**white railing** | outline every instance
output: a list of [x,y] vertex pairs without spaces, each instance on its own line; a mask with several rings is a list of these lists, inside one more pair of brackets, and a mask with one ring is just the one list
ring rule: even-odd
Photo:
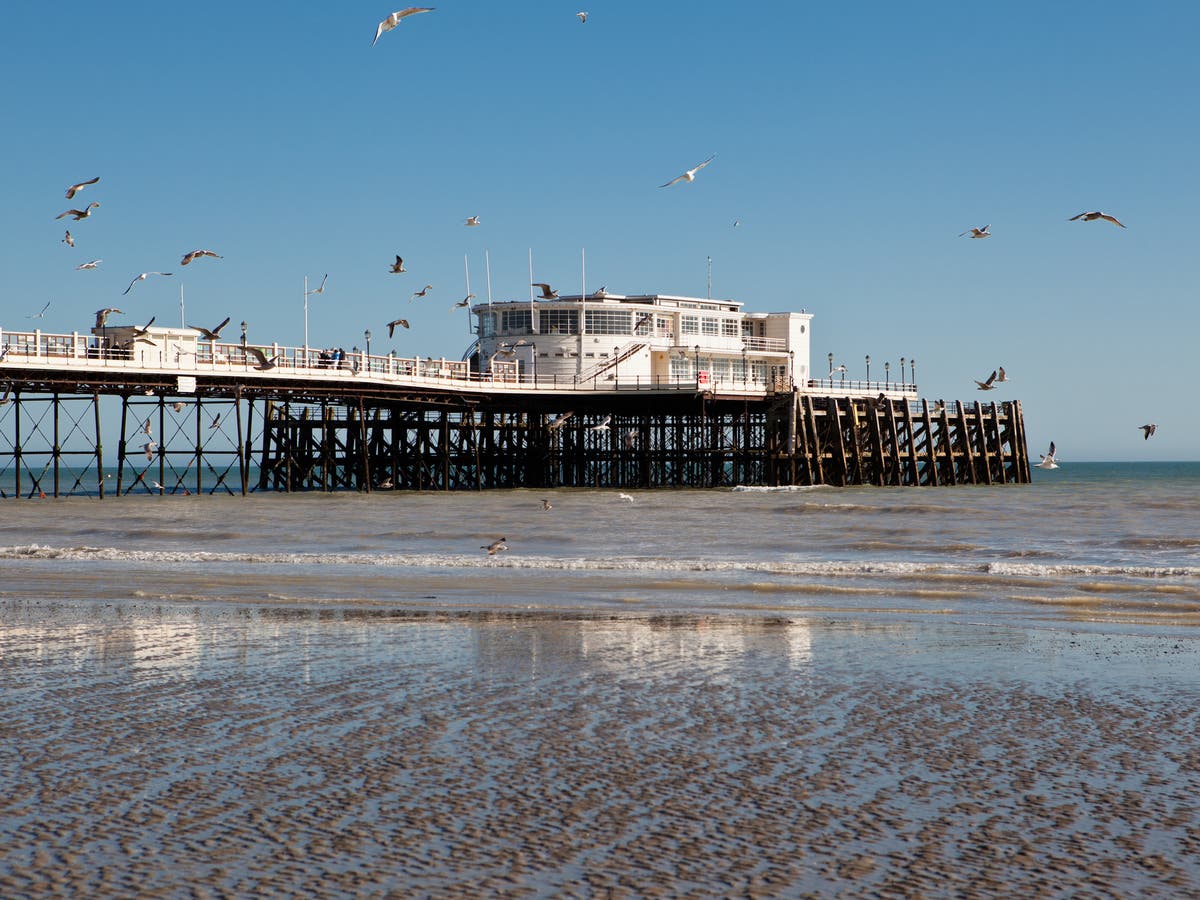
[[742,343],[744,348],[749,351],[780,352],[788,352],[787,340],[774,338],[752,337],[747,336],[742,338]]

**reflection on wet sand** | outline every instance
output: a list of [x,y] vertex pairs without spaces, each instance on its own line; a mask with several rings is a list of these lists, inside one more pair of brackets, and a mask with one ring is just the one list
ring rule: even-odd
[[0,723],[6,747],[0,808],[0,895],[122,896],[200,893],[248,895],[651,895],[792,896],[807,892],[882,895],[1184,894],[1200,888],[1195,642],[945,625],[857,624],[800,619],[414,614],[372,610],[0,602]]

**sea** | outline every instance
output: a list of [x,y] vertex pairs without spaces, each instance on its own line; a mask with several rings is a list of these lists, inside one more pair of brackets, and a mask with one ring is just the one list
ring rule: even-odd
[[1200,463],[1065,463],[1024,485],[904,488],[738,487],[716,490],[510,490],[475,493],[164,494],[0,500],[0,896],[177,897],[1178,897],[1200,892]]

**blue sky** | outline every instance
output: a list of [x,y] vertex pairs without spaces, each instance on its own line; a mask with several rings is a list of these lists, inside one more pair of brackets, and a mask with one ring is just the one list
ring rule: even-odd
[[[588,289],[704,295],[707,257],[712,257],[713,296],[736,298],[753,311],[813,311],[813,368],[819,372],[829,351],[858,378],[870,353],[873,376],[914,357],[923,397],[1022,400],[1033,454],[1055,439],[1061,459],[1200,459],[1200,422],[1191,402],[1200,275],[1189,220],[1197,196],[1199,5],[1183,3],[909,4],[530,2],[514,4],[442,2],[371,43],[378,22],[395,8],[363,2],[207,3],[201,11],[156,3],[46,4],[10,3],[0,44],[5,202],[0,222],[6,288],[0,327],[21,330],[48,299],[45,330],[87,330],[97,307],[121,306],[130,321],[178,322],[181,279],[192,324],[248,320],[252,341],[302,343],[303,276],[330,281],[309,307],[310,344],[351,348],[373,330],[372,351],[460,357],[468,341],[465,314],[449,307],[464,295],[464,255],[469,259],[472,291],[485,298],[485,249],[495,299],[527,297],[530,248],[537,280],[576,291],[585,247]],[[66,248],[58,212],[95,199],[103,206],[72,229],[78,246]],[[973,385],[1002,364],[1012,384],[985,396]],[[657,186],[713,154],[718,156],[690,185]],[[1075,213],[1099,209],[1127,224],[1066,222]],[[177,272],[122,293],[131,277],[151,269]],[[224,254],[180,269],[181,254],[198,247]],[[401,314],[414,326],[388,342],[384,323]],[[66,202],[66,185],[98,175],[103,180]],[[988,223],[994,237],[970,241],[958,232]],[[386,267],[399,252],[409,273],[394,277]],[[1136,427],[1150,420],[1161,427],[1149,442]],[[99,256],[100,269],[79,273],[73,266]],[[408,297],[428,282],[435,290],[414,304]]]

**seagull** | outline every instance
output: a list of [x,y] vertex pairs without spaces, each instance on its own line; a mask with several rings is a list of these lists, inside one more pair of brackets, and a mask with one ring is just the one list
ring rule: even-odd
[[549,430],[556,430],[562,426],[568,418],[570,418],[573,414],[573,410],[569,410],[559,416],[547,425]]
[[319,294],[323,293],[328,274],[325,274],[322,280],[320,287],[316,289],[306,291],[305,297],[312,294]]
[[480,223],[480,217],[477,215],[468,217],[465,221],[465,225],[470,227],[471,226],[478,226]]
[[158,445],[153,441],[148,441],[143,445],[143,449],[146,455],[147,460],[153,461],[154,453]]
[[205,340],[214,341],[220,340],[221,331],[229,324],[232,318],[228,316],[218,325],[211,329],[197,326],[187,326],[190,328],[199,331]]
[[154,342],[145,337],[149,333],[149,329],[157,317],[153,316],[146,324],[140,328],[133,326],[133,340],[153,344]]
[[143,428],[143,432],[148,436],[152,436],[152,426],[151,419],[147,418],[144,423]]
[[50,306],[52,301],[48,301],[37,314],[31,314],[24,316],[27,318],[34,318],[38,319],[43,318],[46,311]]
[[412,15],[432,11],[436,8],[411,7],[393,13],[379,23],[375,37],[372,43],[372,48],[382,34],[393,29],[405,18]]
[[847,370],[845,363],[831,369],[831,375],[838,373],[845,374]]
[[986,238],[991,236],[989,224],[979,228],[974,227],[962,232],[959,236],[969,235],[973,239]]
[[1138,427],[1144,432],[1144,440],[1147,440],[1156,432],[1157,426],[1156,424],[1146,424]]
[[98,328],[104,327],[110,314],[123,314],[122,310],[110,307],[95,311],[96,316],[95,327]]
[[158,482],[155,479],[152,483],[153,488],[160,491],[160,492],[165,491],[165,486]]
[[487,550],[489,556],[493,556],[500,552],[508,549],[505,537],[501,537],[488,545],[481,545],[480,549],[484,549]]
[[607,298],[608,294],[607,295],[606,285],[603,285],[595,291],[591,296],[594,299],[603,299]]
[[195,250],[185,254],[180,263],[185,266],[198,258],[207,256],[217,258],[224,258],[210,250]]
[[178,413],[182,412],[186,405],[182,402],[176,401],[172,406],[174,412]]
[[735,219],[733,223],[733,227],[736,228],[740,226],[740,219]]
[[67,188],[65,196],[68,200],[73,199],[76,193],[85,187],[97,183],[100,179],[99,175],[92,179],[71,185]]
[[390,477],[386,477],[384,480],[379,483],[378,487],[381,489],[390,490],[394,488],[394,482]]
[[545,499],[542,499],[542,511],[550,511],[553,507],[549,500]]
[[946,411],[946,406],[944,400],[939,399],[934,405],[931,411],[933,415],[940,415]]
[[636,429],[629,429],[624,436],[624,445],[626,449],[632,449],[637,436],[637,433]]
[[414,299],[418,298],[422,298],[434,287],[430,284],[426,284],[422,290],[413,293],[412,297],[410,297],[410,303]]
[[1006,382],[1009,380],[1007,377],[1004,367],[1000,366],[997,371],[998,371],[997,383]]
[[409,320],[402,318],[398,318],[387,323],[389,338],[392,338],[394,334],[394,328],[398,325],[408,330],[410,326]]
[[1082,219],[1084,221],[1093,221],[1098,219],[1102,219],[1110,222],[1120,227],[1125,228],[1125,226],[1113,216],[1097,211],[1089,212],[1081,213],[1068,219],[1068,221],[1074,221]]
[[128,294],[134,285],[139,282],[147,279],[151,275],[169,276],[174,273],[166,272],[152,271],[154,272],[145,272],[140,274],[133,279],[130,284],[122,294]]
[[218,427],[221,419],[221,415],[219,412],[212,420],[209,426],[210,430]]
[[451,309],[458,308],[465,308],[469,306],[471,300],[477,296],[473,293],[468,293],[464,298],[464,299],[452,305]]
[[673,179],[665,184],[659,186],[663,189],[681,181],[693,182],[697,172],[711,162],[715,158],[715,154],[706,160],[698,165]]
[[618,492],[618,499],[624,500],[630,503],[635,503],[635,498],[629,494],[622,492]]
[[61,242],[65,243],[70,247],[75,247],[75,240],[68,228],[65,233],[65,235]]
[[256,347],[250,346],[246,346],[245,351],[257,359],[256,369],[263,371],[267,371],[275,368],[280,358],[280,355],[276,355],[268,359],[263,351]]
[[[12,388],[11,382],[6,385],[4,393],[2,397],[0,397],[0,405],[4,405],[10,402],[10,396]],[[8,347],[5,347],[4,352],[0,354],[0,361],[3,361],[3,357],[7,355]]]
[[537,287],[541,289],[541,299],[555,299],[559,297],[559,294],[557,290],[553,290],[549,284],[543,283],[532,283],[532,287]]
[[595,431],[605,431],[609,430],[609,423],[611,420],[611,415],[607,415],[596,425],[590,426],[588,430]]
[[90,216],[92,209],[100,206],[99,202],[91,202],[84,210],[72,209],[67,210],[55,217],[57,219],[61,219],[66,216],[71,215],[74,221],[80,221]]
[[1048,469],[1055,469],[1059,467],[1056,460],[1056,452],[1055,443],[1051,440],[1049,448],[1048,454],[1040,454],[1041,461],[1034,467]]
[[[399,255],[395,255],[395,262],[391,267],[389,271],[393,274],[398,274],[408,271],[404,268],[402,259]],[[324,282],[322,284],[323,287]]]
[[102,259],[97,259],[75,266],[76,270],[82,270],[95,269],[102,261]]
[[975,381],[979,390],[992,390],[996,387],[994,383],[997,377],[997,372],[995,369],[985,381]]
[[580,19],[581,23],[586,23],[589,13],[586,11],[581,11],[576,13],[576,16]]

